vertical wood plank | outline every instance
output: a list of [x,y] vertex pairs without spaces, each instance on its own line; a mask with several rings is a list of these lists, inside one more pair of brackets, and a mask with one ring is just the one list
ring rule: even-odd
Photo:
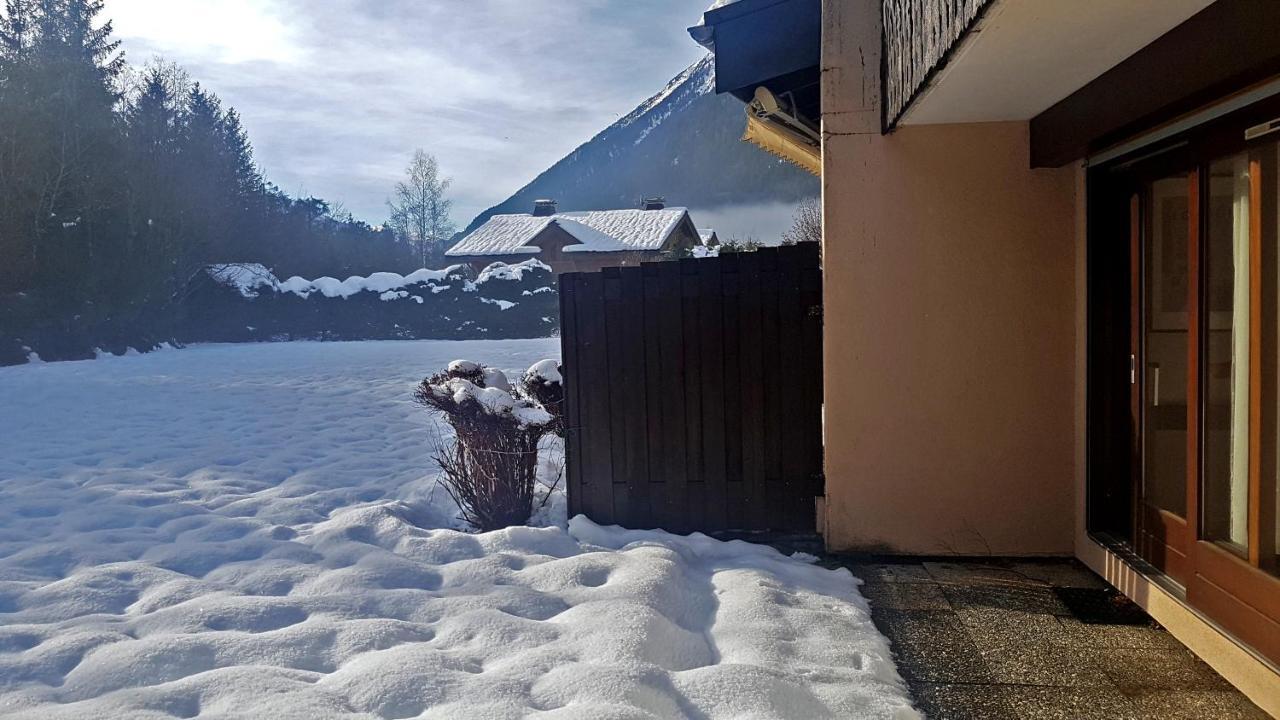
[[654,459],[662,453],[661,437],[657,427],[659,405],[662,388],[657,366],[659,359],[657,333],[660,317],[656,302],[649,301],[646,277],[648,270],[642,267],[624,268],[622,272],[624,297],[628,307],[632,309],[631,315],[626,319],[628,336],[632,339],[627,348],[627,362],[632,369],[633,384],[628,385],[627,392],[635,398],[634,417],[630,418],[628,425],[628,444],[636,453],[636,473],[634,478],[639,512],[644,513],[644,521],[635,527],[651,528],[660,526],[663,503],[661,486],[652,484]]
[[[691,529],[688,517],[687,459],[688,454],[685,405],[688,388],[684,350],[684,325],[680,265],[674,262],[656,263],[656,284],[658,292],[659,344],[660,367],[657,377],[660,381],[661,414],[655,414],[660,438],[663,496],[663,511],[660,517],[666,528],[677,532]],[[646,285],[655,279],[646,277]],[[653,459],[656,465],[658,458],[656,454]]]
[[782,477],[782,428],[786,421],[781,407],[782,385],[785,373],[780,364],[779,343],[779,282],[778,259],[776,250],[769,248],[758,251],[761,318],[761,345],[759,350],[762,366],[762,375],[766,380],[763,387],[763,403],[765,422],[763,450],[764,502],[769,511],[771,524],[780,519],[778,513],[783,504]]
[[741,308],[742,292],[740,268],[741,260],[751,253],[734,253],[714,261],[720,271],[722,307],[722,346],[723,358],[721,378],[723,431],[726,529],[746,529],[745,514],[746,493],[744,484],[742,431],[741,332]]
[[576,292],[583,310],[579,330],[581,370],[579,380],[585,402],[581,403],[583,436],[583,451],[585,456],[583,480],[584,492],[590,499],[591,519],[599,523],[611,524],[616,522],[613,504],[613,472],[609,409],[610,405],[610,388],[604,305],[603,278],[599,272],[582,274]]
[[764,400],[765,387],[774,380],[764,375],[763,362],[760,277],[760,256],[756,253],[740,253],[739,268],[740,295],[739,300],[739,383],[736,391],[741,400],[741,415],[740,432],[741,442],[742,490],[745,506],[744,530],[769,530],[771,514],[766,503],[764,483],[764,454],[766,406]]
[[579,383],[577,378],[579,341],[576,328],[577,316],[575,288],[576,274],[561,274],[558,278],[558,288],[560,309],[561,363],[565,397],[565,476],[568,510],[570,518],[583,512],[583,491],[581,481],[583,462],[581,450],[579,399]]
[[703,364],[701,354],[700,291],[698,269],[699,260],[693,259],[680,260],[684,365],[686,377],[685,390],[686,468],[687,490],[686,518],[687,528],[704,528],[705,504],[706,499],[703,464],[703,421],[702,396]]
[[801,498],[810,485],[809,479],[805,477],[805,464],[802,452],[804,439],[799,419],[804,410],[802,400],[804,388],[802,375],[805,369],[800,350],[803,339],[802,330],[805,316],[800,289],[800,258],[796,247],[781,247],[778,251],[779,275],[780,279],[778,302],[779,324],[779,372],[783,387],[779,401],[779,409],[782,417],[789,419],[781,427],[782,446],[781,469],[783,484],[783,521],[787,529],[798,529],[804,525],[804,504]]
[[605,359],[608,370],[606,381],[609,399],[607,417],[614,517],[614,522],[632,528],[645,517],[638,510],[632,478],[634,471],[634,457],[629,450],[629,440],[626,430],[626,421],[632,409],[630,402],[638,388],[624,349],[625,336],[635,334],[629,331],[628,322],[633,310],[625,307],[619,267],[605,267],[599,273],[603,287],[603,302],[599,307],[604,316],[605,340]]
[[724,303],[720,262],[698,262],[700,295],[699,300],[702,379],[702,425],[703,443],[702,452],[703,476],[706,487],[705,523],[708,530],[715,531],[727,529],[727,507],[725,453],[724,325],[723,314]]

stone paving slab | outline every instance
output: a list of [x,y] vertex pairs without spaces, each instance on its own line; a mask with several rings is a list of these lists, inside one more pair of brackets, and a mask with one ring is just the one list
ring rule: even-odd
[[916,560],[861,562],[852,557],[823,556],[823,565],[847,567],[864,582],[861,590],[871,604],[874,623],[890,640],[901,675],[908,682],[920,710],[930,718],[950,720],[1091,720],[1095,718],[1264,720],[1269,717],[1137,608],[1078,562],[1068,560],[967,562]]

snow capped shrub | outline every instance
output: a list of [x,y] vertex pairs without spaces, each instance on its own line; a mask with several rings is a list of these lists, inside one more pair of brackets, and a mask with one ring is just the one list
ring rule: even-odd
[[564,433],[563,410],[564,392],[560,370],[560,365],[557,360],[546,359],[533,364],[520,379],[520,390],[523,395],[535,401],[553,417],[548,429],[562,437]]
[[481,532],[527,523],[535,507],[539,443],[547,434],[562,432],[558,400],[554,414],[540,402],[539,396],[525,391],[532,368],[526,373],[519,389],[514,390],[502,371],[465,360],[455,360],[442,372],[424,379],[415,390],[415,400],[422,405],[442,412],[456,435],[452,444],[441,443],[434,458],[442,470],[441,483],[460,508],[463,519]]

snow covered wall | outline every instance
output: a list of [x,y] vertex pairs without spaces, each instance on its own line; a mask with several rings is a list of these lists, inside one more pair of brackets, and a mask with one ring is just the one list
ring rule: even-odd
[[208,280],[188,299],[176,338],[183,342],[232,342],[312,339],[331,340],[409,339],[505,339],[549,337],[558,329],[558,297],[555,274],[543,263],[533,259],[515,264],[496,263],[477,275],[458,265],[438,270],[424,269],[405,275],[383,272],[364,277],[303,279],[297,276],[281,281],[264,268],[254,265],[211,265]]

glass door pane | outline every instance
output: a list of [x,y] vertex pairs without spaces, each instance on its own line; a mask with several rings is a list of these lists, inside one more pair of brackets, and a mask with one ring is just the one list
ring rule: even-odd
[[1250,164],[1247,152],[1212,162],[1209,175],[1208,222],[1205,256],[1205,275],[1207,327],[1205,338],[1204,398],[1203,537],[1216,541],[1241,554],[1247,553],[1248,527],[1250,432]]
[[1144,319],[1142,332],[1143,466],[1141,494],[1144,506],[1185,518],[1187,503],[1187,388],[1189,264],[1189,182],[1186,174],[1152,181],[1146,194],[1144,245]]

